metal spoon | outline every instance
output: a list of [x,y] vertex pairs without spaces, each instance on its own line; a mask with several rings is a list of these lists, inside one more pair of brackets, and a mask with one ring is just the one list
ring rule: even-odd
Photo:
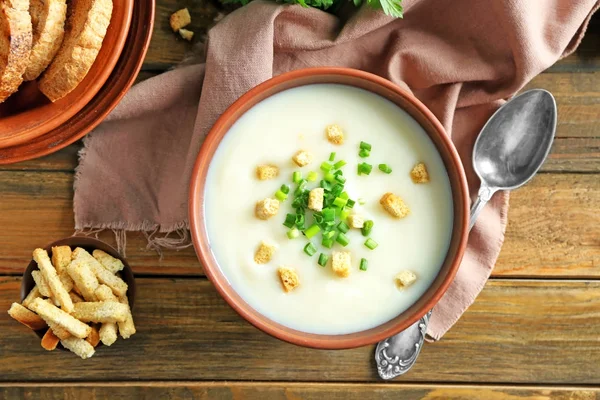
[[[475,143],[473,153],[473,166],[481,182],[477,198],[471,207],[469,229],[472,228],[479,214],[495,192],[499,190],[514,190],[528,182],[537,172],[547,157],[553,141],[557,122],[557,110],[554,98],[548,91],[541,89],[533,89],[514,97],[495,112],[482,129]],[[413,366],[423,346],[431,311],[406,330],[379,343],[376,349],[375,358],[379,376],[384,380],[392,379],[405,373]]]

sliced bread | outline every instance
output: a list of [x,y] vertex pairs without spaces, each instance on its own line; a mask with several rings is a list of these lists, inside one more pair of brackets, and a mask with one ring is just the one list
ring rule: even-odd
[[62,43],[64,34],[64,27],[67,7],[66,0],[30,0],[29,11],[32,19],[33,37],[33,43],[28,66],[23,76],[25,81],[35,80],[46,69],[57,53]]
[[42,75],[39,84],[39,88],[44,95],[54,102],[65,96],[77,87],[86,76],[93,64],[100,50],[111,19],[113,6],[112,0],[71,0],[68,7],[65,28],[65,35],[61,46],[53,61]]
[[2,0],[0,3],[0,103],[4,101],[12,94],[16,92],[23,80],[23,74],[27,67],[32,44],[32,26],[29,11],[29,0]]

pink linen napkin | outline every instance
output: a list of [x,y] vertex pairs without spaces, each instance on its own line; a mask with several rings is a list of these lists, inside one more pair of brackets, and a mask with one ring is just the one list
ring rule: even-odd
[[[503,101],[513,95],[535,76],[575,49],[593,12],[600,6],[598,0],[404,0],[405,19],[393,19],[364,6],[346,20],[321,11],[257,0],[229,15],[209,32],[205,63],[178,68],[135,86],[108,119],[85,140],[76,175],[74,205],[76,230],[105,229],[152,232],[149,241],[155,247],[179,248],[189,245],[187,199],[191,170],[204,137],[218,116],[235,100],[249,89],[274,76],[295,69],[318,66],[346,66],[378,74],[409,90],[431,109],[447,130],[461,155],[473,197],[479,184],[470,163],[473,142],[484,123]],[[436,341],[454,324],[482,289],[493,268],[503,241],[508,211],[508,193],[498,193],[484,210],[470,236],[468,247],[457,277],[434,311],[428,333]]]

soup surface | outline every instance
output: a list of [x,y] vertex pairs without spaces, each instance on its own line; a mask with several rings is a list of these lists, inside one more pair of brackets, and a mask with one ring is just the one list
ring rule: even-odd
[[[332,84],[316,84],[290,89],[272,96],[253,107],[234,124],[221,143],[209,168],[205,192],[206,226],[212,252],[225,276],[241,297],[260,313],[277,322],[300,331],[321,334],[347,334],[375,327],[392,319],[412,305],[428,288],[437,275],[448,251],[453,223],[453,207],[450,182],[442,160],[433,143],[414,119],[391,102],[379,96],[355,87]],[[323,248],[320,235],[310,239],[318,251],[310,257],[303,250],[308,241],[302,234],[293,240],[287,237],[288,228],[282,225],[287,213],[295,213],[291,205],[295,186],[292,182],[293,171],[301,171],[305,178],[310,171],[318,172],[318,181],[309,183],[309,189],[320,183],[324,173],[320,169],[321,162],[328,160],[331,152],[336,152],[335,161],[344,160],[345,189],[351,198],[364,200],[363,206],[357,201],[352,211],[375,223],[369,236],[379,245],[373,250],[368,249],[360,229],[350,229],[346,235],[350,243],[345,247],[336,242],[332,249]],[[256,201],[272,197],[282,184],[290,184],[289,198],[281,203],[277,215],[267,220],[260,220],[254,215]],[[348,251],[351,255],[351,269],[348,278],[336,276],[328,263],[324,268],[316,263],[320,253],[331,255],[332,251]],[[401,219],[392,218],[382,207],[379,199],[388,191],[400,196],[410,209],[410,215]],[[291,292],[284,291],[277,272],[282,265],[296,269],[300,285]],[[267,264],[256,264],[254,254],[262,240],[276,247],[272,259]],[[431,182],[418,185],[411,180],[410,171],[419,161],[426,164]],[[334,145],[327,140],[324,128],[337,123],[345,133],[344,145]],[[418,279],[410,286],[399,290],[393,278],[402,270],[414,271]],[[274,179],[258,180],[255,169],[262,164],[271,164],[279,167],[279,175]],[[314,154],[314,160],[303,168],[295,165],[291,158],[300,149]],[[369,157],[361,158],[358,154],[361,140],[372,145]],[[357,175],[357,165],[363,162],[373,164],[370,175]],[[386,163],[393,171],[389,174],[379,171],[378,164]],[[367,271],[359,270],[361,258],[368,260]]]

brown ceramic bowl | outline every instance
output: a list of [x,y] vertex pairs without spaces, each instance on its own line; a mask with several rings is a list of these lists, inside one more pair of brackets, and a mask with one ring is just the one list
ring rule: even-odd
[[[109,74],[108,78],[95,95],[87,103],[83,103],[81,109],[58,126],[37,137],[29,139],[25,142],[8,147],[0,148],[0,164],[9,164],[39,157],[58,151],[81,138],[99,124],[115,107],[135,81],[140,70],[150,43],[154,22],[155,4],[154,0],[131,0],[133,7],[130,26],[127,34],[120,37],[126,42],[112,71],[104,70]],[[5,122],[3,115],[0,111],[0,125]],[[115,8],[119,6],[115,0]],[[103,46],[102,51],[107,47]]]
[[[372,344],[406,329],[433,308],[448,288],[458,269],[467,243],[469,200],[466,177],[458,154],[444,129],[437,119],[419,100],[386,79],[361,71],[344,68],[312,68],[295,71],[278,76],[252,89],[235,102],[216,122],[202,146],[192,175],[189,204],[189,217],[192,236],[196,252],[204,267],[206,273],[224,299],[244,318],[263,331],[280,339],[302,346],[325,349],[343,349]],[[388,99],[407,112],[422,126],[434,143],[444,162],[450,179],[454,205],[454,223],[450,247],[440,272],[430,287],[417,302],[391,321],[371,329],[350,334],[338,335],[311,334],[289,328],[265,317],[248,305],[229,284],[212,253],[205,226],[204,194],[207,172],[214,153],[229,129],[242,114],[267,97],[290,88],[317,83],[331,83],[348,85],[364,89]]]
[[[127,296],[131,309],[133,309],[136,290],[135,281],[132,269],[124,258],[111,246],[106,243],[94,238],[73,236],[56,241],[42,248],[47,251],[49,256],[52,257],[52,247],[65,245],[69,246],[73,249],[80,247],[91,253],[94,250],[98,249],[103,251],[116,258],[120,259],[124,263],[124,268],[121,272],[121,278],[127,283],[128,287]],[[21,285],[21,303],[35,285],[31,272],[38,269],[37,263],[32,260],[25,270]],[[42,338],[48,328],[36,331],[36,335]]]
[[0,104],[0,149],[24,143],[43,135],[61,125],[78,113],[98,92],[105,83],[112,72],[119,58],[125,44],[128,34],[133,13],[133,0],[114,1],[112,17],[101,49],[93,65],[83,81],[73,91],[63,98],[53,103],[46,98],[38,89],[36,81],[26,82],[20,87],[19,91]]

